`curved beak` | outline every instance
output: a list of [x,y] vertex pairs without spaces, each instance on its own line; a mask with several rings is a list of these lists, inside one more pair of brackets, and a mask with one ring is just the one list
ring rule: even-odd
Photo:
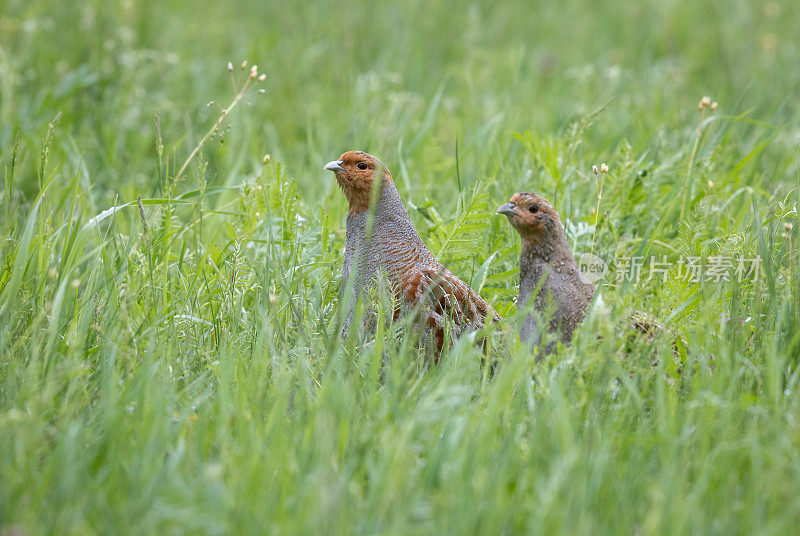
[[518,215],[515,209],[515,205],[509,202],[502,205],[496,210],[496,214],[502,214],[508,216],[512,216]]
[[324,169],[336,172],[339,171],[344,171],[344,168],[340,167],[343,162],[342,160],[336,160],[330,162],[326,164],[323,168]]

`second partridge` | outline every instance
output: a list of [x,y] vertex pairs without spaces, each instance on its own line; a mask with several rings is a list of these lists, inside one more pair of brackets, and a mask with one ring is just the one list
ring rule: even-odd
[[[520,327],[520,338],[532,345],[539,345],[545,332],[555,334],[563,344],[569,344],[574,331],[585,315],[595,291],[594,285],[581,273],[570,249],[558,214],[547,200],[533,193],[516,193],[509,202],[498,207],[497,213],[505,215],[512,226],[521,237],[519,308],[525,308],[535,291],[533,308],[537,314],[526,314]],[[548,326],[543,326],[542,319],[550,307],[552,313]],[[546,354],[553,350],[554,343],[545,344]]]

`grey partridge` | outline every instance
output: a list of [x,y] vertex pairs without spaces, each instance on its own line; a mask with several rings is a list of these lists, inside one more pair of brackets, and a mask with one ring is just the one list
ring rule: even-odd
[[[547,200],[533,193],[515,193],[509,202],[502,205],[497,209],[497,214],[503,214],[522,239],[520,262],[520,285],[518,303],[520,309],[526,307],[533,293],[537,289],[532,306],[536,314],[527,314],[520,325],[520,338],[532,346],[541,344],[544,333],[554,334],[562,343],[567,344],[571,341],[574,331],[585,315],[595,291],[594,285],[581,273],[570,249],[558,214]],[[549,310],[553,310],[548,326],[543,326],[542,318],[546,316]],[[545,343],[545,352],[550,353],[554,347],[554,342]]]
[[[414,311],[421,316],[426,344],[432,343],[439,353],[444,345],[446,327],[449,322],[451,335],[455,338],[469,331],[482,328],[488,320],[500,321],[500,316],[475,291],[434,258],[416,230],[393,182],[390,172],[380,160],[362,151],[349,151],[323,167],[334,172],[337,182],[347,198],[349,210],[346,222],[346,239],[341,288],[343,297],[351,278],[353,287],[345,325],[346,330],[352,321],[355,301],[381,277],[385,274],[400,306],[394,312],[395,318],[405,311]],[[374,194],[374,206],[370,209]]]

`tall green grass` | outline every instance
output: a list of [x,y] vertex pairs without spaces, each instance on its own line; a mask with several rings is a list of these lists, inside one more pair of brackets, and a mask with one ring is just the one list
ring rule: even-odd
[[[800,259],[797,252],[800,54],[797,44],[798,6],[783,2],[577,2],[570,4],[340,3],[87,2],[83,4],[6,0],[0,11],[0,534],[322,533],[361,534],[790,534],[800,522]],[[423,239],[461,278],[472,283],[506,319],[492,356],[500,362],[489,378],[479,350],[467,340],[458,341],[431,367],[403,321],[392,323],[380,307],[376,332],[340,335],[339,275],[346,203],[322,164],[353,147],[370,151],[387,162]],[[595,252],[610,264],[600,288],[604,303],[583,324],[571,346],[538,363],[515,340],[518,237],[492,210],[517,191],[536,191],[555,202],[576,252]],[[670,259],[761,258],[761,277],[698,284],[681,278],[676,264],[665,280],[616,281],[624,258],[665,256]],[[246,79],[245,58],[269,76],[223,120],[177,180],[178,171]],[[652,338],[636,334],[628,319],[634,310],[646,310],[664,326]],[[610,164],[600,203],[591,166]],[[707,94],[720,104],[700,117],[696,103]]]

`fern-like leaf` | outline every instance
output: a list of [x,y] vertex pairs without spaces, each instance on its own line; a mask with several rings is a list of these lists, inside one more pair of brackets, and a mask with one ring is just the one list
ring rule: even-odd
[[443,223],[431,231],[430,240],[430,249],[440,261],[446,264],[456,263],[472,258],[476,252],[482,249],[482,238],[490,225],[487,218],[488,206],[488,196],[482,187],[483,183],[478,182],[469,191],[459,199],[454,220],[447,224]]

